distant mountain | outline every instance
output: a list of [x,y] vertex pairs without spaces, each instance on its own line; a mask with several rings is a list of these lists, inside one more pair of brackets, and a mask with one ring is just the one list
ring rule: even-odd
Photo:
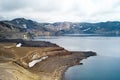
[[24,19],[26,18],[18,18],[14,19],[10,21],[4,21],[10,24],[12,24],[20,28],[23,28],[24,29],[29,33],[34,36],[47,35],[52,35],[52,31],[47,29],[48,28],[44,27],[50,23],[39,23],[35,21]]
[[42,27],[39,23],[31,20],[28,20],[24,18],[17,18],[15,19],[14,19],[10,21],[8,21],[8,22],[13,24],[22,28],[31,29],[39,28],[41,26]]
[[113,21],[94,23],[78,23],[68,22],[64,22],[48,23],[39,23],[35,21],[30,20],[23,18],[18,18],[14,19],[10,21],[1,21],[5,23],[5,24],[9,24],[9,26],[13,25],[17,27],[18,29],[19,27],[19,32],[22,32],[21,29],[25,32],[30,34],[30,35],[34,37],[35,36],[54,36],[52,35],[56,36],[68,34],[94,34],[105,35],[114,36],[118,35],[119,37],[120,33],[120,22],[118,21]]
[[109,35],[120,35],[120,22],[114,21],[112,22],[107,22],[93,23],[73,23],[70,29],[66,31],[67,30],[62,30],[65,32],[63,33],[72,34],[94,34]]
[[15,26],[12,24],[7,23],[2,21],[0,21],[0,38],[4,39],[2,38],[10,39],[15,38],[13,39],[17,39],[20,38],[18,39],[25,38],[26,36],[26,39],[28,34],[25,29]]

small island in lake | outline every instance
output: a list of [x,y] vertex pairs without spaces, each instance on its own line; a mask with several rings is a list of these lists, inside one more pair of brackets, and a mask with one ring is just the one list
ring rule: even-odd
[[80,62],[81,60],[86,58],[90,56],[94,56],[97,54],[94,52],[90,51],[86,52],[82,51],[69,51],[55,44],[49,42],[41,41],[28,41],[20,39],[11,39],[13,40],[7,39],[1,39],[0,42],[0,80],[62,80],[63,76],[65,71],[68,67],[76,65],[81,64]]

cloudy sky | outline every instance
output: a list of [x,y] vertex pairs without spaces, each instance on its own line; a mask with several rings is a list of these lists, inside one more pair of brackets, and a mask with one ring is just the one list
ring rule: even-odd
[[76,22],[93,22],[110,21],[120,21],[120,0],[0,0],[0,20],[5,19],[12,19],[20,17],[24,17],[25,18],[34,20],[40,22],[61,22],[65,21]]

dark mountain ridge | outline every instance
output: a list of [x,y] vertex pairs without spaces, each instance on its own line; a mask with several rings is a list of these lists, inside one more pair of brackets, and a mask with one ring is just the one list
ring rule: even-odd
[[13,24],[2,21],[0,21],[0,38],[3,38],[1,39],[6,38],[13,39],[11,38],[18,39],[19,37],[19,39],[23,38],[28,34],[26,30],[17,26],[16,26]]
[[26,33],[33,37],[38,36],[56,36],[68,34],[92,34],[107,35],[112,35],[117,36],[115,35],[119,36],[120,34],[120,22],[118,21],[109,21],[105,22],[91,23],[85,23],[85,22],[83,23],[79,22],[75,23],[71,22],[63,22],[47,23],[39,23],[35,21],[30,20],[23,18],[18,18],[8,21],[1,21],[0,24],[0,35],[1,33],[5,33],[5,34],[9,32],[12,33],[14,32],[19,33]]

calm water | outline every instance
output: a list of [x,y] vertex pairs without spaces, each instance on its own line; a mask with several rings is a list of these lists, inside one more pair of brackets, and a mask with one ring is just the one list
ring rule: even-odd
[[34,40],[43,40],[52,42],[57,44],[67,49],[67,50],[76,51],[93,51],[97,52],[98,55],[94,57],[91,57],[82,61],[83,63],[83,65],[79,65],[71,67],[65,72],[65,80],[120,80],[120,37],[64,37],[66,36],[62,37],[63,36],[59,37],[44,37],[40,38],[38,37]]

